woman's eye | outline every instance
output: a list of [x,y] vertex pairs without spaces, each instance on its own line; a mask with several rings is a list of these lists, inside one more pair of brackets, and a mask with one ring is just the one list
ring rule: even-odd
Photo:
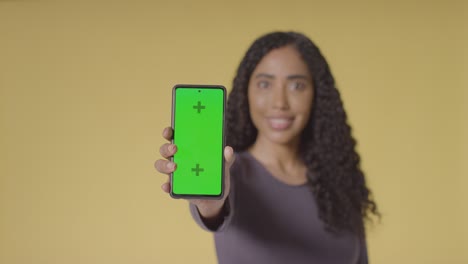
[[267,81],[261,81],[257,83],[257,86],[260,88],[268,88],[270,85],[271,84]]
[[289,84],[289,88],[292,90],[301,90],[305,89],[306,86],[305,83],[301,82],[292,82]]

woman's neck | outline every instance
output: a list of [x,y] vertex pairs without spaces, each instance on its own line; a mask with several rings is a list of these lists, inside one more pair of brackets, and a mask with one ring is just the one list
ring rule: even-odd
[[299,140],[296,142],[292,142],[288,144],[276,144],[271,142],[266,139],[259,137],[252,146],[248,150],[255,158],[267,166],[272,166],[277,167],[282,170],[286,171],[298,166],[303,166],[303,162],[299,154]]
[[286,184],[296,186],[305,184],[307,180],[306,172],[307,170],[305,165],[299,154],[299,143],[291,144],[275,144],[269,141],[257,138],[256,142],[249,148],[248,152],[264,166],[270,173],[274,177]]

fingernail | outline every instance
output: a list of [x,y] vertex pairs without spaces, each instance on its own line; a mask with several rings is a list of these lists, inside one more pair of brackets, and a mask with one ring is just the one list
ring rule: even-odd
[[167,163],[167,168],[170,169],[174,169],[174,165],[176,165],[172,162],[168,162],[170,163]]
[[171,152],[175,152],[176,148],[176,146],[175,145],[171,145],[170,144],[169,149]]
[[230,148],[226,148],[226,153],[225,151],[226,155],[231,155],[232,153],[232,149]]

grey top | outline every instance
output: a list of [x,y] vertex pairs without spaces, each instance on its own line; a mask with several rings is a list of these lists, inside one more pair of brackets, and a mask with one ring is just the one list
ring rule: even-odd
[[217,229],[213,230],[207,227],[203,222],[196,207],[192,205],[190,207],[192,215],[197,223],[204,229],[214,233],[215,242],[218,260],[220,264],[242,264],[246,263],[265,264],[286,263],[357,264],[368,263],[365,242],[350,234],[335,235],[325,231],[323,223],[318,217],[316,201],[311,190],[307,185],[291,186],[281,182],[272,176],[267,169],[248,152],[236,153],[236,160],[231,169],[231,193],[227,200],[229,207],[223,222]]

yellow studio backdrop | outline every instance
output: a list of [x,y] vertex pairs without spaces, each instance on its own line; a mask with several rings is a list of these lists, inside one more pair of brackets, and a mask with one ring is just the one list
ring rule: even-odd
[[294,30],[303,32],[317,43],[328,60],[344,100],[363,161],[362,165],[383,215],[382,222],[368,228],[368,244],[371,263],[464,263],[468,263],[468,139],[468,39],[468,15],[466,1],[371,1],[156,1],[62,2],[23,0],[0,0],[0,263],[69,263],[216,263],[214,245],[210,234],[201,230],[192,220],[185,201],[172,200],[159,189],[167,177],[159,174],[152,168],[162,142],[161,130],[170,124],[171,89],[175,83],[225,84],[229,89],[237,66],[246,49],[256,37],[273,30]]

